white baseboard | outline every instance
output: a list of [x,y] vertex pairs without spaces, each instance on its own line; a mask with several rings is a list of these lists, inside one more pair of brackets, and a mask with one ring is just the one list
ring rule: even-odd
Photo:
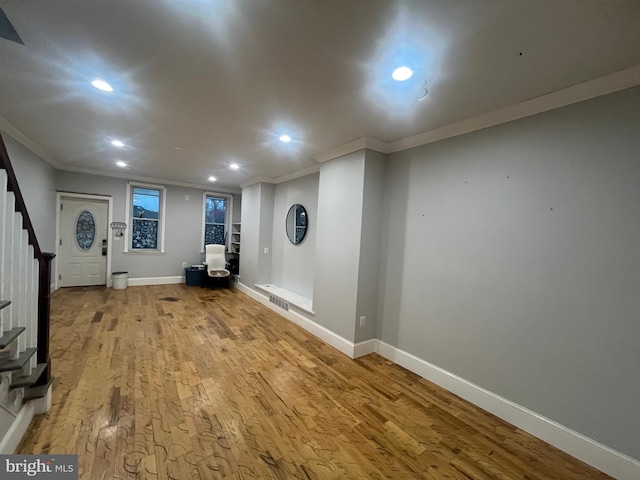
[[372,339],[360,342],[354,344],[353,353],[351,357],[355,359],[369,354],[377,352],[378,340],[376,339]]
[[378,354],[438,385],[523,430],[613,477],[619,480],[636,480],[640,478],[640,461],[636,460],[583,435],[474,384],[445,370],[415,356],[376,339]]
[[0,440],[0,454],[13,454],[26,432],[34,416],[34,406],[31,402],[27,402],[22,408],[3,437]]
[[468,401],[582,461],[619,480],[636,480],[640,478],[640,461],[636,460],[513,402],[478,386],[456,375],[411,354],[377,339],[372,339],[354,344],[296,312],[286,311],[269,302],[268,297],[239,282],[235,286],[241,291],[298,325],[351,358],[355,358],[375,352],[399,365],[461,397]]
[[235,286],[241,291],[304,329],[351,358],[354,358],[355,343],[347,340],[296,311],[291,310],[287,311],[270,302],[267,296],[248,287],[239,281]]
[[185,276],[171,276],[169,277],[158,277],[136,278],[128,278],[128,286],[160,285],[167,284],[179,284],[185,282]]

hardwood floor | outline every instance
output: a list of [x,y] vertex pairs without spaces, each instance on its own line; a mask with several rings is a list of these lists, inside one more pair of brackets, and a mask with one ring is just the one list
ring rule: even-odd
[[236,290],[210,290],[180,285],[161,285],[117,290],[98,288],[63,289],[53,294],[51,353],[55,378],[52,410],[34,420],[17,453],[79,453],[80,479],[384,479],[603,479],[609,477],[375,354],[354,361]]

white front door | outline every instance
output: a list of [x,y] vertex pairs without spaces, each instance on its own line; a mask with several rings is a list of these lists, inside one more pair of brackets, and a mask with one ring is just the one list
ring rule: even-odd
[[106,285],[106,271],[108,232],[108,201],[63,197],[61,203],[61,239],[59,265],[60,287],[78,286]]

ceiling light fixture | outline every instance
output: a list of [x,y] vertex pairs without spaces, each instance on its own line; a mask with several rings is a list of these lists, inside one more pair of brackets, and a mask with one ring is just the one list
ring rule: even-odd
[[105,81],[101,79],[96,79],[91,82],[92,86],[102,91],[108,92],[112,92],[113,90],[112,86],[108,83]]
[[212,176],[211,176],[207,179],[211,182],[215,182],[217,180],[216,177]]
[[128,166],[127,165],[124,161],[117,161],[116,165],[123,168],[124,167]]
[[279,137],[279,140],[285,143],[291,142],[292,140],[292,139],[289,135],[285,134],[284,134]]
[[230,168],[234,170],[238,170],[240,168],[238,164],[234,163],[233,162],[230,166]]
[[405,66],[402,66],[395,69],[392,74],[392,78],[397,81],[405,81],[412,77],[413,76],[413,72],[410,68]]
[[124,147],[124,143],[122,141],[115,139],[111,141],[111,144],[116,147],[120,148]]

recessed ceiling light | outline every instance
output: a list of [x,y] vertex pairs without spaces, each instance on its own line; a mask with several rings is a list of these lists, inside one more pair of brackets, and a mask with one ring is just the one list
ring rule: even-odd
[[234,163],[233,162],[230,166],[230,168],[234,170],[238,170],[240,168],[238,164]]
[[111,141],[111,144],[116,147],[120,148],[124,147],[124,143],[122,141],[115,139]]
[[125,167],[128,165],[123,161],[117,161],[116,164],[117,166],[121,167]]
[[91,82],[91,83],[94,87],[100,90],[107,92],[112,92],[113,90],[112,86],[110,84],[105,81],[101,79],[96,79]]
[[392,74],[392,78],[398,81],[403,81],[407,80],[413,76],[413,72],[410,68],[405,66],[402,66],[395,69]]
[[216,177],[212,176],[211,176],[207,179],[211,182],[215,182],[217,180]]
[[292,139],[289,135],[285,134],[284,134],[279,137],[279,140],[286,143],[291,142]]

